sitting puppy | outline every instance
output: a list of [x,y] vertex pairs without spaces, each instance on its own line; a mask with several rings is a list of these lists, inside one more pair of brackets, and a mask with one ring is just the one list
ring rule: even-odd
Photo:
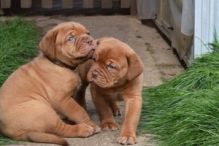
[[[63,137],[87,137],[99,131],[98,126],[94,125],[91,121],[85,110],[72,98],[72,93],[77,94],[77,90],[81,83],[80,78],[74,70],[77,66],[85,61],[92,56],[96,44],[86,28],[79,23],[71,22],[63,23],[50,30],[42,39],[39,45],[41,53],[32,61],[18,68],[4,83],[0,91],[0,131],[7,136],[16,140],[26,140],[35,142],[50,143],[62,145],[68,145],[67,141]],[[63,122],[60,118],[58,114],[65,116],[71,121],[78,123],[75,125],[70,125]]]
[[88,79],[91,83],[91,92],[93,101],[97,109],[100,119],[101,129],[109,129],[114,130],[118,128],[113,116],[113,112],[115,114],[119,112],[116,103],[117,100],[123,99],[125,102],[125,112],[123,124],[121,130],[120,135],[117,141],[121,144],[136,144],[136,128],[138,123],[141,110],[142,102],[142,95],[141,97],[143,74],[143,63],[137,55],[129,46],[122,42],[116,39],[112,38],[104,38],[99,41],[93,57],[94,62],[90,69],[88,73]]

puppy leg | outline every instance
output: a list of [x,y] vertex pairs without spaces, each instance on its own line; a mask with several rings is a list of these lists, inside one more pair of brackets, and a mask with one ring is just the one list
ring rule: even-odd
[[86,106],[85,94],[87,86],[88,85],[83,85],[82,83],[82,85],[78,91],[77,92],[75,99],[80,106],[81,106],[86,110],[87,109]]
[[[15,111],[15,115],[17,115],[16,120],[12,120],[10,121],[10,125],[5,126],[2,132],[6,135],[14,139],[19,140],[27,140],[36,142],[49,143],[64,145],[67,145],[67,142],[62,138],[65,137],[87,137],[93,134],[94,132],[94,128],[86,124],[69,125],[63,122],[54,110],[49,106],[45,104],[38,101],[31,101],[26,104],[23,104],[22,108],[15,108],[18,110],[12,110]],[[25,118],[23,117],[29,117],[27,118],[23,119]],[[30,114],[30,113],[34,113],[35,114]],[[21,115],[23,116],[18,116]]]
[[92,122],[89,116],[83,107],[80,106],[74,99],[70,97],[65,97],[67,98],[63,98],[63,100],[56,103],[58,104],[55,105],[55,109],[59,112],[64,115],[70,120],[77,123],[85,123],[92,126],[95,130],[95,134],[96,133],[100,132],[100,128],[95,124]]
[[131,145],[136,143],[136,130],[140,115],[141,111],[142,101],[140,96],[136,96],[131,98],[129,97],[125,98],[125,114],[123,124],[121,129],[120,136],[117,141],[118,141],[118,143],[126,145]]
[[113,114],[109,106],[109,104],[105,101],[103,97],[97,93],[95,93],[95,91],[91,89],[92,98],[95,106],[99,115],[100,121],[100,125],[103,130],[108,130],[108,129],[112,130],[116,130],[118,129],[118,125],[117,125],[113,116]]
[[109,103],[109,105],[112,111],[114,116],[116,117],[117,116],[121,116],[121,113],[119,108],[116,102],[117,101],[110,100]]
[[64,137],[70,138],[75,137],[87,137],[93,135],[95,133],[95,129],[91,126],[84,123],[74,125],[70,125],[65,123],[60,120],[57,123],[56,128],[53,129],[55,130],[51,131],[58,135]]
[[45,143],[52,144],[56,144],[64,146],[68,146],[68,142],[63,138],[53,134],[42,132],[33,131],[29,131],[29,132],[24,133],[16,137],[14,137],[15,140],[19,140],[24,141],[26,140],[34,142]]
[[[88,137],[94,134],[94,128],[89,125],[82,123],[83,124],[70,125],[66,124],[60,120],[58,120],[57,125],[46,132],[44,131],[36,131],[38,130],[32,131],[28,131],[24,132],[18,136],[14,137],[13,138],[13,139],[18,140],[26,140],[30,141],[43,143],[58,144],[63,146],[67,146],[68,144],[66,140],[62,137],[72,138],[77,137]],[[51,121],[52,124],[55,121]]]

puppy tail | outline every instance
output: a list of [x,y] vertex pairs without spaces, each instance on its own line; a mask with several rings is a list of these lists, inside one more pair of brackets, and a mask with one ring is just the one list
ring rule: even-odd
[[63,146],[67,146],[69,145],[67,141],[65,139],[52,134],[39,132],[30,132],[26,133],[26,139],[30,141],[42,143],[58,144],[59,145]]

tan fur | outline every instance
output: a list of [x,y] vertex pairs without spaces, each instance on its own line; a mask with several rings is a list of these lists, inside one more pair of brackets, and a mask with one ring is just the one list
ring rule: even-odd
[[[70,69],[53,63],[52,60],[58,60],[70,66],[74,67],[82,63],[92,56],[94,50],[95,42],[92,37],[89,36],[86,28],[79,23],[71,22],[67,22],[57,26],[48,32],[42,39],[40,43],[40,47],[41,53],[32,61],[18,68],[4,83],[0,90],[0,131],[8,137],[18,140],[24,140],[47,143],[52,143],[62,145],[68,145],[67,141],[62,137],[87,137],[99,131],[98,127],[92,123],[87,113],[72,97],[76,96],[78,88],[82,84],[79,75],[74,71]],[[76,122],[76,125],[70,125],[63,122],[58,115],[59,114],[65,116],[71,121]],[[75,39],[69,41],[69,35],[74,35]]]
[[118,141],[121,144],[136,144],[136,128],[138,123],[141,110],[142,102],[142,95],[141,97],[143,74],[143,63],[137,55],[129,46],[122,42],[116,39],[112,38],[104,38],[99,40],[99,44],[97,47],[93,56],[94,62],[90,69],[88,73],[88,79],[91,83],[91,88],[92,98],[95,105],[97,109],[100,119],[100,125],[103,129],[107,129],[116,130],[118,126],[114,119],[113,115],[119,115],[119,111],[115,101],[122,99],[125,101],[125,112],[124,119]]

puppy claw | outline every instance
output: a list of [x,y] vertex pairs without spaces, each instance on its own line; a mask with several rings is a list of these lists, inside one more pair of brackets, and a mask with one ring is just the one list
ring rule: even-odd
[[103,132],[104,131],[108,131],[110,129],[107,127],[102,127]]
[[137,143],[136,141],[136,137],[130,136],[122,136],[118,138],[117,141],[119,143],[123,145],[133,145]]
[[94,129],[94,134],[96,134],[100,132],[101,130],[101,128],[97,125],[92,122],[87,122],[89,123],[85,123],[93,127]]
[[93,127],[84,123],[80,124],[78,124],[79,128],[78,126],[79,130],[78,131],[78,136],[81,137],[88,137],[94,134],[95,130]]
[[97,133],[101,132],[101,128],[98,126],[96,126],[95,129],[94,133],[96,134]]
[[105,122],[101,124],[102,131],[103,130],[113,130],[114,131],[119,129],[117,124],[114,122]]
[[117,140],[117,142],[124,145],[125,143],[126,145],[127,137],[119,137]]
[[121,114],[120,110],[115,111],[113,113],[114,117],[121,116]]

